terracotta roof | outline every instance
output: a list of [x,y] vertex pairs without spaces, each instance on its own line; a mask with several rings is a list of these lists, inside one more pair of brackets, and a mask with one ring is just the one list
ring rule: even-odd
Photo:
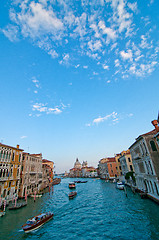
[[111,157],[113,158],[107,158],[108,160],[107,161],[108,163],[112,162],[116,162],[115,157]]
[[0,146],[4,147],[8,147],[9,148],[18,150],[23,151],[25,150],[19,148],[10,146],[2,143],[0,143]]
[[54,162],[46,159],[43,159],[42,162],[46,163],[49,162],[47,163],[52,163]]

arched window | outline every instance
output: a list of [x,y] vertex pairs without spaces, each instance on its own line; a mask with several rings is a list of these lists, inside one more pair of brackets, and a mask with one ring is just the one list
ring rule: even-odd
[[151,190],[152,188],[152,193],[154,193],[154,189],[151,181],[150,180]]
[[6,196],[6,188],[3,193],[3,198],[7,197]]
[[151,171],[152,176],[153,175],[153,171],[152,166],[150,161],[149,160],[149,164]]
[[3,171],[3,177],[5,177],[5,168]]
[[13,151],[12,160],[13,162],[14,160],[14,153]]
[[143,141],[143,145],[146,153],[147,155],[147,149],[145,143]]
[[155,187],[157,195],[159,196],[159,193],[158,188],[156,182],[154,182]]
[[157,149],[154,141],[152,140],[151,139],[150,143],[152,150],[153,151],[157,151]]

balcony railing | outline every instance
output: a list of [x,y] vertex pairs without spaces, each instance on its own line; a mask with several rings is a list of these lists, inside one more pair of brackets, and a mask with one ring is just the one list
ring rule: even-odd
[[133,159],[135,160],[140,159],[142,158],[142,154],[141,153],[137,153],[133,155]]

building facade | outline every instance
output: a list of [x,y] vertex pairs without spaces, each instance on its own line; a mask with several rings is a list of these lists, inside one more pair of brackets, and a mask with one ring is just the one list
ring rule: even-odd
[[148,196],[154,199],[155,200],[159,201],[159,149],[158,144],[156,140],[156,137],[159,131],[159,129],[158,124],[153,131],[140,135],[136,140],[130,147],[130,151],[134,168],[136,181],[137,188],[141,191],[146,192]]
[[23,150],[19,148],[19,145],[16,146],[18,147],[14,147],[10,146],[0,143],[0,194],[2,201],[2,202],[6,199],[8,203],[10,201],[17,196],[18,196],[19,190],[20,179],[20,175],[22,164],[22,154]]
[[126,150],[128,151],[123,151],[122,150],[121,155],[119,159],[122,171],[122,175],[124,176],[127,174],[125,173],[132,172],[134,171],[132,160],[132,158],[130,152],[130,150]]
[[23,153],[22,167],[21,172],[21,179],[20,186],[19,197],[22,198],[26,195],[24,194],[27,193],[27,195],[34,194],[39,192],[42,184],[42,154],[37,154]]

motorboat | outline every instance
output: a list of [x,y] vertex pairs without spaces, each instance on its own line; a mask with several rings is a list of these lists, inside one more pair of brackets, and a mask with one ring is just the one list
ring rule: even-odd
[[55,185],[59,184],[61,182],[61,178],[57,178],[53,179],[53,180],[52,184]]
[[76,187],[75,183],[69,183],[69,188],[72,189],[76,188]]
[[50,212],[46,213],[41,213],[28,220],[27,220],[26,224],[23,225],[22,228],[26,234],[27,233],[33,231],[37,229],[47,222],[48,221],[52,219],[54,214]]
[[5,211],[0,210],[0,217],[3,217],[5,215]]
[[124,184],[121,182],[117,182],[116,184],[116,188],[122,190],[124,190]]
[[73,199],[77,194],[77,192],[73,191],[75,192],[70,192],[68,196],[69,196],[69,199]]

